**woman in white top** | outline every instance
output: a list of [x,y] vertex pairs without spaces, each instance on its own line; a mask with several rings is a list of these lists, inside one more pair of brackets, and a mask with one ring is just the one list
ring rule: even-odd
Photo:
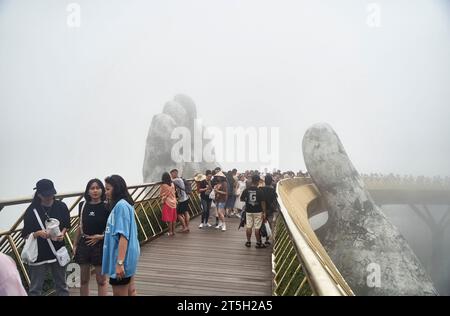
[[239,215],[242,211],[244,207],[245,203],[240,200],[240,197],[243,191],[245,190],[246,186],[246,179],[244,174],[240,174],[238,178],[239,179],[238,184],[237,190],[236,191],[236,195],[239,197],[236,199],[235,206],[233,206],[237,209],[239,214],[238,214],[236,215],[241,216]]

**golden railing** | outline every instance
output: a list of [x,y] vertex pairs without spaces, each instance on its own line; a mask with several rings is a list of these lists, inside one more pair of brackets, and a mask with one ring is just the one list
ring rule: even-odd
[[275,240],[273,254],[273,272],[274,276],[273,295],[316,295],[343,296],[354,295],[352,291],[333,263],[315,234],[309,223],[309,215],[310,207],[316,204],[319,194],[316,188],[309,178],[295,178],[280,181],[277,186],[278,199],[281,211],[277,218],[274,233]]
[[309,296],[314,294],[309,281],[308,276],[303,265],[288,228],[286,226],[283,216],[278,216],[275,221],[273,254],[272,258],[273,276],[273,283],[272,287],[274,296]]
[[[133,199],[134,203],[135,215],[138,231],[138,237],[141,245],[163,234],[167,229],[166,223],[162,222],[161,217],[162,213],[161,202],[159,196],[161,182],[137,185],[128,187],[129,192]],[[24,285],[28,288],[30,284],[28,272],[20,257],[21,250],[25,242],[21,235],[23,224],[23,217],[26,209],[32,201],[32,197],[5,201],[0,201],[0,211],[9,207],[15,207],[21,214],[13,225],[6,231],[0,232],[0,252],[10,255],[15,260],[20,272],[22,279]],[[73,248],[72,239],[79,226],[78,205],[83,199],[84,192],[75,192],[77,193],[60,194],[55,197],[66,203],[69,209],[71,228],[65,235],[66,244],[71,252]],[[191,216],[194,217],[201,214],[201,207],[198,193],[197,193],[195,181],[189,180],[191,183],[193,191],[190,196],[189,209]]]

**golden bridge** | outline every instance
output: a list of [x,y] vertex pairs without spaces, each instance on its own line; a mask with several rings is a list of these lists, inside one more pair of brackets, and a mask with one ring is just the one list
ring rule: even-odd
[[[214,229],[193,229],[187,234],[177,234],[175,238],[167,238],[163,235],[167,230],[166,224],[161,221],[161,203],[159,197],[159,183],[142,184],[128,188],[135,202],[135,214],[141,246],[141,255],[136,276],[136,286],[138,295],[183,295],[242,296],[259,295],[291,296],[320,295],[345,296],[355,295],[335,266],[317,237],[310,223],[311,217],[327,211],[320,199],[320,193],[309,177],[280,180],[277,186],[281,211],[274,225],[273,246],[265,249],[244,248],[245,235],[243,230],[238,230],[239,219],[228,219],[226,232],[221,232]],[[450,188],[449,184],[421,183],[398,183],[363,177],[366,187],[377,204],[407,204],[425,221],[431,214],[421,214],[417,205],[435,204],[450,205]],[[24,243],[21,233],[24,212],[33,198],[29,197],[20,199],[0,201],[0,211],[8,210],[18,215],[16,221],[8,230],[0,232],[0,251],[11,256],[15,260],[21,274],[23,283],[26,289],[30,282],[26,266],[20,260],[20,253]],[[63,200],[68,206],[71,213],[71,230],[66,233],[66,243],[71,251],[73,235],[79,224],[78,205],[82,200],[83,192],[56,195],[58,199]],[[189,207],[192,218],[192,225],[199,224],[201,211],[199,197],[194,182]],[[78,296],[79,288],[72,288],[71,293]],[[97,286],[91,286],[91,294],[95,294]],[[442,219],[447,223],[449,210]]]

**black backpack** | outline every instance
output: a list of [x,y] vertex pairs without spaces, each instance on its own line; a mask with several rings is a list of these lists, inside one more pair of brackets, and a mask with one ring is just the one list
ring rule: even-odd
[[267,237],[267,232],[265,224],[263,223],[260,228],[260,233],[261,237]]
[[241,227],[245,227],[246,225],[246,212],[244,209],[241,213],[241,217],[240,222],[238,229],[238,231]]
[[182,178],[183,182],[184,182],[185,190],[184,190],[186,194],[190,195],[192,193],[192,189],[191,182],[190,182],[184,178]]

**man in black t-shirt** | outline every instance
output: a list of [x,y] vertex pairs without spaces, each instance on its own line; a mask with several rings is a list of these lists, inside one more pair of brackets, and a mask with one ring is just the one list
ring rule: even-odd
[[245,207],[246,215],[246,234],[247,238],[246,247],[251,247],[251,241],[252,229],[255,228],[255,236],[257,240],[256,248],[263,248],[267,247],[261,242],[260,228],[263,223],[265,218],[266,208],[266,204],[264,200],[263,192],[258,186],[260,179],[259,175],[252,175],[252,182],[250,186],[244,190],[241,196],[241,201],[246,203]]
[[[278,212],[278,202],[277,200],[278,196],[273,186],[273,179],[271,175],[267,174],[265,177],[264,182],[265,180],[265,186],[261,188],[263,192],[263,196],[264,200],[266,203],[266,211],[267,209],[266,216],[267,214],[266,219],[272,229],[273,225],[274,212]],[[269,238],[269,236],[266,236],[266,240],[265,243],[266,245],[270,245]]]
[[273,185],[273,180],[272,176],[270,174],[266,175],[264,180],[265,184],[265,186],[261,188],[263,192],[264,198],[265,203],[266,201],[267,217],[272,217],[274,212],[278,212],[278,204],[277,200],[278,196],[275,189]]

